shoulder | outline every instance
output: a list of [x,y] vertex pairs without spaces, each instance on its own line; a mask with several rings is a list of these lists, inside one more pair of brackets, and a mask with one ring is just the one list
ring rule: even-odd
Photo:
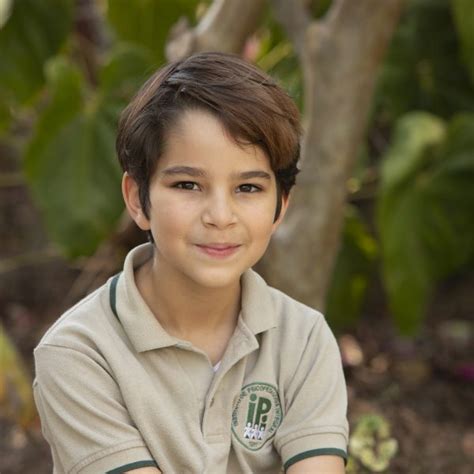
[[310,342],[313,350],[315,350],[329,339],[334,339],[333,334],[327,322],[325,317],[322,313],[295,299],[278,289],[268,286],[268,291],[272,301],[275,314],[276,333],[283,347],[290,346],[292,351],[296,351],[295,344],[295,340],[300,350],[306,348]]
[[108,291],[110,282],[107,282],[92,293],[81,300],[59,317],[45,333],[40,340],[35,348],[35,352],[42,348],[49,346],[61,347],[83,351],[95,345],[95,341],[105,336],[113,323],[113,317],[109,305]]
[[310,365],[322,354],[332,355],[335,363],[339,361],[340,355],[336,339],[324,315],[320,312],[298,301],[279,290],[269,287],[275,310],[276,326],[273,336],[278,342],[281,353],[294,362],[296,368],[307,357]]
[[325,318],[322,313],[295,299],[278,289],[268,286],[268,291],[273,303],[276,318],[278,326],[283,326],[287,329],[294,328],[303,330],[303,329],[311,331],[315,326],[323,322]]
[[[271,345],[277,350],[280,358],[282,353],[297,363],[306,351],[316,354],[322,350],[336,351],[337,345],[333,334],[322,313],[295,299],[280,290],[268,285],[260,275],[253,271],[247,274],[244,283],[244,293],[243,306],[248,323],[252,329],[258,329],[254,333],[263,332],[263,337],[268,341],[272,341]],[[292,354],[291,358],[288,354]]]
[[284,331],[290,331],[291,334],[297,333],[301,335],[310,333],[317,325],[325,321],[322,314],[314,309],[296,300],[278,289],[272,287],[255,271],[251,270],[244,274],[242,289],[242,308],[246,320],[255,334],[271,328],[278,328]]

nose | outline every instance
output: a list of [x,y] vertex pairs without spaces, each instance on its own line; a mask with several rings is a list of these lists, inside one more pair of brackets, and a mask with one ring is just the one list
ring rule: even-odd
[[221,229],[225,228],[236,223],[236,215],[233,202],[232,197],[223,192],[215,193],[210,195],[205,204],[202,214],[202,221],[207,226],[212,226]]

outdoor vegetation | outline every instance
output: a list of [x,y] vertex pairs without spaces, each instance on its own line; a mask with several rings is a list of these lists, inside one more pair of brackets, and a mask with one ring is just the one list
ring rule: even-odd
[[351,431],[349,473],[472,473],[474,464],[474,353],[474,2],[470,0],[208,0],[0,0],[0,473],[51,473],[49,449],[43,440],[30,389],[33,375],[32,350],[44,331],[67,308],[117,271],[127,250],[145,239],[125,216],[120,190],[121,172],[115,154],[115,132],[119,113],[148,75],[165,62],[199,50],[218,49],[243,55],[277,78],[300,106],[305,130],[299,189],[295,192],[293,209],[258,269],[271,284],[324,311],[338,338],[347,375]]

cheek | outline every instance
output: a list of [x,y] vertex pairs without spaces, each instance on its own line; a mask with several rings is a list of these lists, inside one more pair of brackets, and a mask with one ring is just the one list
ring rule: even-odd
[[272,206],[260,206],[262,207],[253,210],[251,217],[248,222],[251,226],[254,234],[261,238],[270,238],[272,232],[275,210]]
[[196,218],[198,214],[196,209],[188,203],[178,202],[171,199],[161,199],[153,201],[153,207],[155,211],[156,218],[153,226],[159,235],[172,235],[174,238],[184,236]]

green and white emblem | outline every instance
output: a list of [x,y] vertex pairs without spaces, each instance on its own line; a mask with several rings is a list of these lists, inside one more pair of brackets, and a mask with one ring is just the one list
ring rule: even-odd
[[269,440],[273,437],[282,420],[282,409],[277,389],[273,385],[258,382],[249,384],[243,387],[235,404],[232,416],[232,432],[238,441],[247,448],[254,451],[258,450]]

